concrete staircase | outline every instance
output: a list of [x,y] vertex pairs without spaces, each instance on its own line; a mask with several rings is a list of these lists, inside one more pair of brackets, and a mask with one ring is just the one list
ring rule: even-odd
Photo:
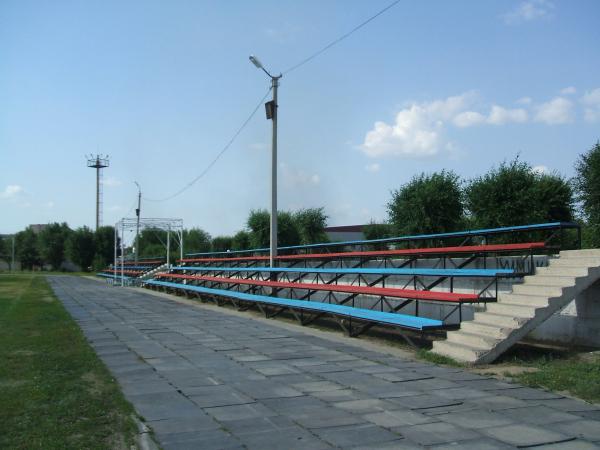
[[139,280],[147,280],[153,278],[155,274],[166,269],[167,269],[167,264],[165,263],[145,273],[139,277]]
[[526,276],[523,283],[514,285],[512,294],[499,294],[497,303],[489,303],[485,312],[475,312],[474,320],[462,322],[459,330],[448,332],[446,341],[434,341],[432,352],[473,364],[490,363],[546,320],[569,303],[578,295],[600,279],[600,249],[561,251],[558,258],[550,259],[548,267],[538,268],[535,275]]

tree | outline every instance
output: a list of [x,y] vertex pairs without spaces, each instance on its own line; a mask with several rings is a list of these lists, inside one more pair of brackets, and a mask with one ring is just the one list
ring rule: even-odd
[[567,181],[557,174],[541,174],[533,171],[531,166],[527,163],[519,161],[518,157],[509,163],[504,162],[497,168],[493,168],[486,174],[471,181],[465,190],[466,205],[471,215],[473,226],[480,228],[488,228],[558,221],[567,221],[572,219],[572,190]]
[[39,235],[39,247],[41,256],[43,260],[51,265],[53,270],[58,270],[65,259],[65,244],[71,231],[66,223],[51,223],[43,228]]
[[233,237],[229,236],[218,236],[212,239],[212,251],[217,252],[221,252],[231,250],[232,248]]
[[38,248],[38,240],[37,236],[30,226],[24,230],[16,234],[15,239],[16,251],[17,257],[21,264],[21,269],[27,269],[32,270],[34,266],[41,265],[41,260]]
[[[113,226],[102,226],[97,229],[94,234],[95,253],[94,262],[94,268],[99,270],[110,264],[114,259],[114,247],[115,231]],[[119,246],[119,242],[117,242],[117,246]]]
[[267,210],[261,209],[263,210],[252,210],[250,213],[246,223],[250,233],[250,246],[253,248],[262,248],[269,247],[270,243],[270,215]]
[[300,236],[300,244],[310,244],[327,242],[328,240],[325,230],[327,223],[327,216],[324,212],[324,208],[313,208],[301,209],[293,214],[294,222],[295,220]]
[[90,266],[92,265],[96,251],[95,246],[94,233],[88,227],[84,226],[73,231],[69,236],[66,243],[66,254],[69,259],[76,264],[81,267],[82,270],[87,271]]
[[232,250],[245,250],[250,249],[251,235],[247,230],[241,230],[233,236],[232,245]]
[[372,221],[362,229],[366,240],[370,240],[387,238],[392,237],[393,233],[392,226],[389,224],[379,224]]
[[574,181],[574,185],[577,193],[577,199],[581,205],[584,219],[586,220],[588,225],[584,231],[584,235],[587,246],[596,247],[600,247],[600,142],[597,142],[594,147],[587,152],[580,156],[576,163],[575,168],[577,175]]
[[279,211],[278,214],[277,239],[278,243],[278,247],[299,245],[301,240],[299,228],[293,214],[286,211]]
[[211,238],[210,234],[203,230],[199,228],[194,228],[183,231],[183,235],[184,249],[186,253],[194,253],[209,252],[211,248]]
[[392,198],[387,205],[389,220],[397,234],[436,233],[454,231],[460,228],[463,222],[463,209],[461,189],[459,178],[454,172],[444,170],[430,175],[422,174],[414,177],[407,183],[403,185],[397,190],[392,192]]

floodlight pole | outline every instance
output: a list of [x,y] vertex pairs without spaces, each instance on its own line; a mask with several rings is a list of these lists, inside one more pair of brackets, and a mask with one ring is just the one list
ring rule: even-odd
[[138,188],[138,206],[136,210],[137,221],[136,224],[135,250],[135,264],[137,267],[139,256],[139,229],[140,225],[141,203],[141,187],[135,180],[134,182]]
[[270,257],[269,259],[270,267],[275,267],[277,254],[278,241],[277,186],[277,130],[278,88],[280,76],[272,76],[273,101],[272,105],[272,143],[271,166],[271,206],[270,229]]
[[118,221],[115,225],[114,230],[114,244],[113,242],[114,252],[113,273],[113,286],[116,285],[117,269],[117,251],[118,229]]
[[[283,74],[276,76],[271,75],[264,67],[258,58],[251,54],[249,59],[256,67],[262,70],[271,78],[273,95],[272,102],[266,103],[267,114],[267,118],[272,120],[272,144],[271,167],[271,203],[270,226],[270,250],[269,261],[270,267],[276,267],[277,247],[277,231],[278,227],[277,208],[277,142],[278,96],[277,98],[279,81]],[[276,274],[272,272],[271,277],[276,279]]]

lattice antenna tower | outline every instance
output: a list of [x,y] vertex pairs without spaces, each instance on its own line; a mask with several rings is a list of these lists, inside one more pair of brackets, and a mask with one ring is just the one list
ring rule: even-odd
[[95,155],[91,154],[87,156],[87,167],[94,168],[96,169],[96,230],[101,226],[102,222],[102,196],[103,192],[102,187],[102,175],[103,169],[109,166],[109,155],[103,155],[99,154]]

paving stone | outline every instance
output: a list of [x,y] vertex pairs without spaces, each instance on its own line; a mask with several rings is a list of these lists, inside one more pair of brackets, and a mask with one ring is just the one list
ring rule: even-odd
[[582,420],[579,416],[564,412],[559,411],[545,406],[534,405],[520,408],[515,408],[503,411],[503,414],[517,422],[522,422],[537,425],[551,424],[558,422],[567,422],[577,420]]
[[560,399],[565,397],[561,395],[537,389],[530,388],[524,387],[514,389],[508,389],[489,391],[490,392],[494,392],[499,395],[503,395],[512,397],[523,400],[539,400]]
[[510,414],[507,416],[499,413],[477,409],[478,410],[456,411],[435,416],[439,420],[465,428],[476,429],[513,424],[520,421],[517,419],[514,420]]
[[322,439],[337,447],[346,447],[399,441],[402,437],[383,428],[370,424],[363,424],[361,425],[322,428],[313,430],[313,432]]
[[352,414],[332,407],[329,407],[324,409],[319,409],[306,414],[296,415],[293,417],[295,422],[308,429],[316,429],[328,427],[337,427],[354,425],[367,423],[361,416]]
[[261,403],[273,410],[281,414],[284,414],[289,417],[293,417],[317,411],[321,411],[329,408],[328,404],[318,399],[311,396],[300,396],[302,397],[281,398],[261,400]]
[[415,381],[428,379],[432,379],[433,377],[429,375],[421,374],[413,373],[415,372],[404,371],[397,369],[396,371],[392,372],[374,373],[373,375],[378,378],[395,383],[398,382]]
[[579,437],[591,441],[600,441],[600,422],[593,420],[581,420],[553,424],[553,428],[554,428],[566,434]]
[[302,396],[302,393],[290,387],[275,382],[271,380],[265,380],[263,381],[249,381],[233,383],[233,386],[240,391],[257,400],[261,399],[280,398]]
[[219,421],[223,421],[245,419],[274,416],[278,414],[259,403],[252,403],[254,404],[249,404],[226,406],[206,408],[204,410],[205,412]]
[[471,404],[475,408],[489,409],[491,411],[498,411],[520,407],[530,406],[529,402],[511,397],[500,395],[489,396],[465,401],[465,404]]
[[456,400],[476,399],[492,395],[484,391],[473,389],[466,387],[459,387],[457,388],[452,388],[436,390],[436,395],[446,398]]
[[318,392],[325,392],[343,389],[343,386],[333,382],[329,381],[314,381],[310,382],[297,383],[293,384],[292,383],[292,387],[300,391],[305,393]]
[[226,450],[243,448],[242,444],[233,436],[221,430],[213,430],[211,431],[191,432],[167,434],[156,434],[164,449],[171,450],[171,449],[182,450],[203,449],[201,448],[212,449],[219,449]]
[[374,412],[378,412],[388,410],[399,409],[398,405],[378,399],[374,399],[364,399],[345,401],[335,403],[331,404],[335,407],[342,409],[355,414],[362,414]]
[[311,392],[310,395],[326,402],[333,403],[341,401],[357,400],[362,399],[369,396],[361,392],[351,389],[337,389],[339,390],[325,391]]
[[410,396],[390,399],[390,401],[404,407],[406,407],[412,410],[420,410],[439,407],[443,407],[457,405],[462,405],[462,402],[448,399],[432,394],[423,394],[425,395]]
[[314,436],[308,431],[295,425],[294,427],[286,428],[276,433],[270,431],[246,434],[240,437],[244,444],[245,448],[258,450],[273,449],[300,450],[319,450],[332,448],[330,445]]
[[454,442],[437,445],[429,447],[432,450],[505,450],[514,449],[515,447],[487,438],[478,438],[471,440]]
[[479,438],[480,435],[470,430],[445,422],[435,422],[408,426],[402,426],[395,429],[407,438],[422,445],[429,446],[439,444],[462,441]]
[[245,395],[226,385],[218,385],[214,386],[207,386],[186,388],[183,392],[189,398],[197,405],[202,408],[221,406],[241,405],[242,404],[254,403],[254,399]]
[[392,411],[386,411],[362,415],[364,419],[375,424],[376,425],[387,428],[394,428],[409,425],[415,425],[434,422],[438,420],[419,413],[414,411],[404,410],[396,410]]
[[167,434],[200,431],[215,429],[222,427],[207,414],[201,413],[203,414],[197,414],[193,417],[185,417],[161,419],[161,420],[148,421],[147,424],[157,433]]
[[541,427],[530,425],[518,424],[498,427],[495,427],[479,430],[483,433],[502,442],[519,447],[534,446],[572,440],[573,436],[557,432]]
[[223,420],[220,422],[227,431],[243,439],[243,435],[251,433],[270,432],[275,434],[280,433],[284,433],[286,429],[297,425],[288,417],[281,415],[274,416],[231,420]]
[[547,450],[595,450],[600,449],[600,446],[594,444],[586,441],[578,440],[569,441],[552,444],[535,447],[536,449]]

